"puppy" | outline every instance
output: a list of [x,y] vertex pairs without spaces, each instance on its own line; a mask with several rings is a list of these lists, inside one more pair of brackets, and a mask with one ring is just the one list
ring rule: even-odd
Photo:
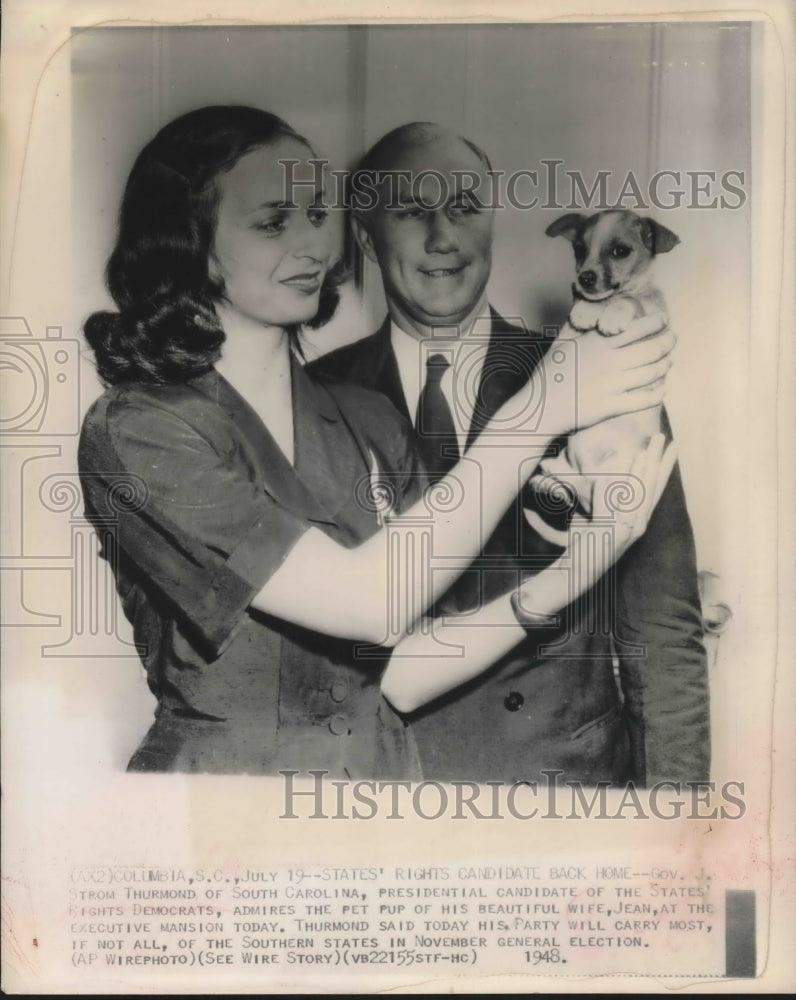
[[[573,244],[577,277],[572,286],[574,302],[563,336],[574,336],[596,328],[604,336],[613,336],[623,331],[634,318],[656,311],[666,312],[663,297],[652,281],[652,263],[658,254],[668,252],[679,243],[679,238],[664,225],[626,210],[607,210],[590,216],[574,213],[557,218],[545,231],[549,237],[563,236]],[[612,418],[570,436],[565,447],[553,458],[545,459],[530,483],[533,506],[525,511],[526,519],[547,541],[561,545],[567,544],[566,524],[576,509],[589,516],[595,475],[602,470],[611,473],[609,460],[620,451],[639,449],[660,429],[661,407],[653,408]]]

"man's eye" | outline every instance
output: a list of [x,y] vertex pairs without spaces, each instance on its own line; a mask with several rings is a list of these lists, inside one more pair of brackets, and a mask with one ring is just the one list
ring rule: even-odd
[[618,244],[611,249],[611,256],[618,259],[626,258],[631,254],[632,248],[626,245]]
[[474,215],[479,213],[479,207],[474,203],[470,201],[456,203],[450,206],[449,211],[450,214],[455,217]]
[[308,210],[308,217],[310,221],[316,228],[320,228],[325,222],[328,217],[329,213],[328,209],[321,207],[315,207]]
[[415,201],[405,200],[399,197],[394,204],[386,206],[388,213],[398,219],[418,219],[423,217],[426,213],[426,209],[423,204]]
[[396,213],[399,218],[406,219],[421,219],[425,214],[425,209],[419,206],[410,206],[403,209],[399,209]]

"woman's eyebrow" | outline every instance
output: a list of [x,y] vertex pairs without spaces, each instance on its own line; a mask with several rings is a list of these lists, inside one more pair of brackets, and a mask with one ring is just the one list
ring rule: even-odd
[[260,203],[254,206],[250,211],[255,212],[264,209],[276,209],[295,208],[296,204],[282,199],[277,199],[279,200],[268,201]]

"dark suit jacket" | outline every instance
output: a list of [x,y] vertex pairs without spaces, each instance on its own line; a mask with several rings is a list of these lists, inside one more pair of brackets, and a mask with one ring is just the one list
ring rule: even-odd
[[[644,535],[595,587],[563,612],[555,626],[531,630],[526,640],[479,678],[451,692],[411,717],[426,778],[442,780],[542,780],[542,770],[561,770],[560,781],[608,782],[706,781],[709,773],[709,711],[706,654],[703,646],[693,537],[679,473],[676,467]],[[478,559],[441,604],[447,610],[472,608],[516,586],[525,574],[537,572],[558,554],[527,525],[519,501],[507,512]],[[525,383],[551,342],[503,320],[493,312],[491,336],[481,379],[468,446],[498,407]],[[347,381],[383,392],[408,417],[387,320],[375,334],[325,355],[308,366],[315,378]]]

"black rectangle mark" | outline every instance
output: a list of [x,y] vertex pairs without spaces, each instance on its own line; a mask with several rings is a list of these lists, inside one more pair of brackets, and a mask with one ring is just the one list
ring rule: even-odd
[[755,892],[751,890],[727,890],[725,896],[725,976],[736,978],[754,978],[756,973],[756,899]]

